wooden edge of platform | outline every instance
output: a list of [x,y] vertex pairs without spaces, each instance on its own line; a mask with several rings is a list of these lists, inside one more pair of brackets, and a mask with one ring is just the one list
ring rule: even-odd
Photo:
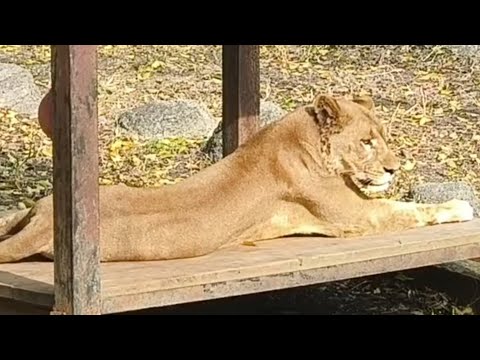
[[49,309],[53,307],[54,303],[54,295],[52,291],[46,292],[42,292],[32,291],[20,288],[16,288],[12,286],[7,286],[1,283],[0,288],[0,298],[8,300],[12,300],[27,304],[29,304],[43,308]]
[[316,268],[312,268],[304,270],[292,271],[262,276],[190,286],[175,289],[163,290],[103,298],[102,313],[107,314],[138,310],[208,300],[244,295],[311,285],[372,275],[435,265],[472,258],[480,255],[480,244],[465,244],[447,248],[443,248],[417,253],[402,254],[387,257]]

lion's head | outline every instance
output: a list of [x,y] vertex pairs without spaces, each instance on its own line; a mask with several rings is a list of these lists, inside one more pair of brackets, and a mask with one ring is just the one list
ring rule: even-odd
[[335,165],[336,173],[349,176],[357,187],[364,193],[376,193],[386,191],[392,185],[395,173],[400,167],[399,161],[387,144],[385,128],[379,119],[375,116],[373,99],[366,97],[358,97],[351,100],[322,95],[318,95],[314,101],[313,106],[320,127],[329,133],[328,152]]

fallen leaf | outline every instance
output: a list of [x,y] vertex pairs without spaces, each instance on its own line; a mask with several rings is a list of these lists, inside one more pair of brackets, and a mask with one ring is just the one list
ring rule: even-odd
[[454,140],[458,138],[458,135],[454,132],[453,132],[449,134],[449,137]]
[[424,117],[426,116],[422,117],[421,117],[419,121],[419,125],[422,126],[423,126],[428,123],[432,121],[432,119],[428,117]]
[[155,61],[151,64],[152,69],[155,69],[153,70],[157,69],[163,65],[164,65],[161,61],[157,60]]
[[448,159],[446,163],[449,167],[453,168],[456,168],[457,166],[456,162],[454,160],[450,159],[449,160]]
[[396,279],[402,281],[410,281],[414,280],[413,278],[409,277],[406,276],[400,273],[401,274],[396,275],[395,278]]
[[423,81],[427,81],[434,80],[439,78],[439,75],[435,73],[429,73],[427,74],[422,76],[418,78],[418,80]]
[[52,147],[44,147],[41,151],[42,154],[47,157],[52,157]]
[[460,109],[460,106],[458,102],[459,101],[453,100],[449,102],[450,108],[452,111],[456,111],[456,110]]
[[406,171],[412,171],[414,169],[415,165],[415,163],[409,160],[408,159],[404,165],[403,164],[403,169]]
[[437,158],[439,159],[437,160],[444,161],[446,159],[447,159],[448,156],[446,154],[441,153],[439,154],[438,154]]
[[150,78],[152,74],[150,71],[144,71],[146,72],[142,72],[137,75],[137,78],[140,80],[146,80]]
[[454,150],[451,147],[447,146],[441,146],[441,150],[446,153],[450,153]]
[[330,72],[331,71],[325,70],[321,70],[317,71],[317,75],[321,78],[324,79],[330,79],[332,76]]
[[111,152],[118,151],[116,150],[123,149],[130,149],[134,147],[136,145],[131,141],[122,139],[118,139],[111,143],[111,144],[109,148]]
[[143,157],[147,160],[156,160],[157,157],[156,154],[148,154]]
[[474,315],[474,313],[471,307],[468,306],[463,309],[461,309],[455,306],[453,306],[452,310],[452,314],[455,315]]
[[50,181],[46,180],[40,180],[36,183],[40,186],[46,189],[51,188],[52,185]]
[[100,181],[100,185],[109,185],[113,184],[113,181],[111,179],[101,178]]
[[12,110],[8,110],[6,116],[8,118],[12,118],[12,119],[16,117],[18,114],[18,113]]
[[117,162],[121,161],[122,157],[119,155],[111,155],[110,158],[113,162]]
[[461,117],[457,115],[456,117],[457,119],[458,120],[462,122],[468,122],[468,119]]
[[134,155],[130,157],[131,160],[135,166],[139,166],[142,162],[137,156]]

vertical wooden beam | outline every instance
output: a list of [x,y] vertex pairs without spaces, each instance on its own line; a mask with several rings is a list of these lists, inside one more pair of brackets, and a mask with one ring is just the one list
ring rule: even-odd
[[259,57],[259,46],[255,45],[223,45],[223,119],[222,123],[223,143],[223,155],[226,156],[231,153],[254,134],[259,130],[260,84]]
[[98,165],[97,90],[97,61],[96,46],[84,45],[56,45],[52,48],[54,100],[55,106],[54,133],[53,141],[54,191],[54,255],[55,304],[53,314],[101,314],[100,269],[99,254]]

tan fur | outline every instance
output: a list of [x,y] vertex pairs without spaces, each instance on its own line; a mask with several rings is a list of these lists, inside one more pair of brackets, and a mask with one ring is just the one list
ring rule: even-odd
[[[249,141],[228,157],[178,184],[157,188],[132,188],[122,185],[100,187],[100,239],[101,261],[157,260],[200,256],[229,245],[275,238],[298,234],[313,234],[341,237],[384,233],[446,222],[466,221],[473,218],[473,209],[467,202],[455,200],[442,204],[425,205],[370,198],[366,195],[388,189],[400,164],[386,144],[384,128],[375,115],[373,102],[367,97],[350,100],[320,95],[310,105],[299,108],[278,121],[262,129]],[[40,200],[27,216],[13,216],[0,227],[0,262],[17,261],[35,254],[53,258],[53,221],[52,196]]]

